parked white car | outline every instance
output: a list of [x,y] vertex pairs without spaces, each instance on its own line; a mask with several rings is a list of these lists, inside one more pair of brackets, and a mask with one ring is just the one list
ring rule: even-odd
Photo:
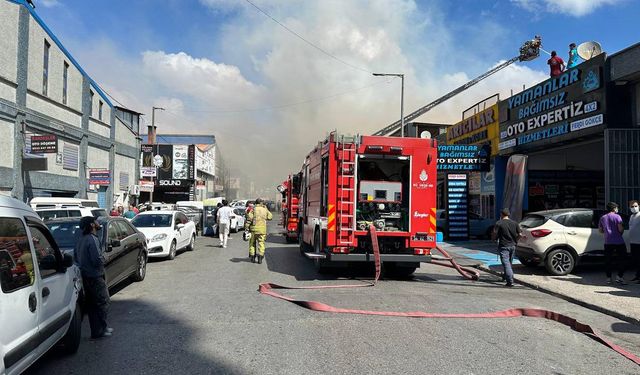
[[244,229],[245,221],[245,209],[244,207],[242,208],[234,208],[234,211],[233,209],[234,214],[232,217],[232,226],[231,224],[232,231],[236,232]]
[[69,255],[63,256],[49,230],[31,208],[20,201],[7,197],[0,197],[0,279],[0,374],[18,374],[23,372],[39,358],[55,345],[60,344],[65,353],[71,354],[76,352],[80,343],[82,315],[79,300],[82,284],[79,270],[73,263],[73,258]]
[[135,227],[145,235],[147,241],[148,253],[148,257],[164,257],[173,260],[179,250],[184,249],[191,251],[194,250],[196,234],[196,227],[193,221],[190,221],[184,213],[179,211],[146,211],[140,213],[133,218],[131,222]]
[[[519,240],[516,249],[516,254],[521,263],[528,266],[544,265],[549,273],[553,275],[565,275],[573,271],[577,263],[588,260],[602,260],[604,252],[604,236],[599,231],[598,226],[600,217],[606,213],[606,211],[580,208],[568,208],[528,213],[520,223],[525,238]],[[623,235],[627,243],[628,230]]]

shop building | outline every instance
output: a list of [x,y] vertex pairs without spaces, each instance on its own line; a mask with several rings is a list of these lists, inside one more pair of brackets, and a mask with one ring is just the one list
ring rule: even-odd
[[109,207],[120,192],[126,192],[134,181],[137,172],[139,143],[137,129],[139,122],[139,113],[114,106],[101,88],[84,70],[28,3],[23,0],[4,1],[0,2],[0,112],[0,146],[5,152],[0,157],[0,194],[10,195],[24,201],[40,196],[72,197],[97,199],[102,207]]
[[[554,78],[550,78],[499,103],[500,120],[498,154],[495,160],[496,197],[509,197],[503,202],[498,202],[498,210],[504,204],[519,211],[536,211],[548,209],[582,207],[603,207],[608,198],[605,190],[607,149],[605,145],[605,135],[610,125],[607,105],[605,65],[606,54],[601,54]],[[526,165],[524,173],[516,176],[514,165],[506,166],[511,155],[526,155]],[[524,193],[522,197],[505,187],[505,178],[524,185]],[[520,217],[520,212],[514,216]]]

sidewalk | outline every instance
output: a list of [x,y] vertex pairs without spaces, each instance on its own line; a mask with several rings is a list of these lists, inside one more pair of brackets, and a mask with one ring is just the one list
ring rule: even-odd
[[[580,266],[571,274],[564,276],[552,276],[548,274],[543,266],[537,267],[526,267],[514,258],[514,266],[515,282],[552,294],[569,301],[636,324],[640,324],[640,284],[628,281],[634,276],[629,270],[625,275],[628,285],[607,285],[603,265],[590,265]],[[502,274],[502,266],[496,255],[496,244],[491,241],[469,241],[452,243],[444,242],[439,245],[462,265],[474,266],[484,271],[496,274]]]

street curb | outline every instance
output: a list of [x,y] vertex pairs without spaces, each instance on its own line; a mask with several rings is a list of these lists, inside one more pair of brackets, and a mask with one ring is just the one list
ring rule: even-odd
[[[554,296],[589,309],[597,311],[625,321],[632,324],[640,325],[640,320],[630,316],[596,305],[589,303],[549,289],[526,281],[520,280],[514,273],[514,281],[530,288],[535,289]],[[475,267],[488,273],[498,276],[502,276],[502,273],[495,271],[484,265],[479,265]]]

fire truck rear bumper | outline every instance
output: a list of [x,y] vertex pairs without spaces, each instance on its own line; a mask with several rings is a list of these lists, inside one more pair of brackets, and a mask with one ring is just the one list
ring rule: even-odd
[[[431,262],[432,258],[430,255],[423,255],[401,254],[380,254],[381,261],[386,262]],[[374,262],[374,254],[329,254],[329,260],[334,261],[359,262]]]

